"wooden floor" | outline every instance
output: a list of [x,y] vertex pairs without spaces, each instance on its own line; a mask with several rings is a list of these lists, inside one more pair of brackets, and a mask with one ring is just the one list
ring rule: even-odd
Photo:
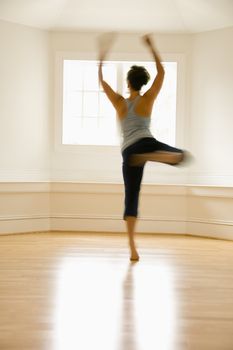
[[130,263],[128,259],[127,241],[125,235],[74,233],[40,233],[0,236],[0,350],[147,350],[233,350],[233,242],[188,237],[153,235],[138,235],[137,242],[141,258],[138,263]]

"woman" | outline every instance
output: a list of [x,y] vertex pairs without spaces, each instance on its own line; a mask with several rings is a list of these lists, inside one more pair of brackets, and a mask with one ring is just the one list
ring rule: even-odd
[[150,118],[154,102],[159,93],[163,83],[165,73],[159,55],[155,49],[150,36],[146,35],[143,40],[154,58],[157,74],[150,88],[142,95],[140,93],[142,86],[147,84],[150,78],[149,74],[144,67],[136,66],[132,66],[127,75],[127,80],[130,97],[127,99],[114,91],[103,78],[102,67],[107,52],[106,48],[100,52],[99,75],[99,79],[104,91],[116,110],[120,123],[123,137],[122,148],[123,166],[122,166],[125,189],[125,202],[124,219],[126,223],[129,241],[130,253],[130,260],[137,261],[139,257],[134,239],[136,220],[137,222],[139,196],[144,167],[146,161],[156,161],[174,165],[180,163],[184,157],[184,152],[181,150],[157,141],[150,132]]

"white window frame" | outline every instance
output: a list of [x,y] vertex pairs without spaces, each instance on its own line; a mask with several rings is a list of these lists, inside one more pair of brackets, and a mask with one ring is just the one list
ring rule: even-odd
[[[117,154],[120,149],[120,145],[67,145],[62,143],[63,108],[63,60],[97,60],[96,54],[88,52],[84,53],[70,52],[63,52],[57,52],[55,56],[55,77],[54,82],[55,86],[54,91],[54,115],[55,113],[54,122],[54,146],[55,152],[70,153],[83,153],[88,155],[92,151],[96,152],[97,150],[111,153],[112,154]],[[177,89],[176,112],[176,133],[175,137],[176,141],[176,146],[180,147],[184,147],[186,141],[184,132],[185,126],[188,122],[185,117],[186,111],[186,96],[185,91],[186,83],[186,74],[185,54],[165,54],[161,53],[164,62],[177,62]],[[145,53],[136,54],[136,53],[115,53],[108,57],[109,61],[136,61],[134,62],[143,61],[152,61],[152,57]]]

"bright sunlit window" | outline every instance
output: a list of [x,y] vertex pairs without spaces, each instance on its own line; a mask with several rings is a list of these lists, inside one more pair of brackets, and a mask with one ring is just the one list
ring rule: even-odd
[[[98,79],[98,61],[69,60],[63,60],[63,114],[62,143],[66,145],[119,145],[121,141],[119,127],[115,111],[99,84]],[[160,141],[175,145],[176,105],[177,62],[164,62],[165,74],[165,78],[162,88],[153,108],[151,123],[151,130],[155,137]],[[151,62],[107,61],[103,67],[103,72],[104,78],[116,92],[117,91],[127,98],[128,94],[126,79],[126,74],[132,65],[143,65],[148,71],[151,77],[150,81],[144,89],[142,93],[149,88],[156,74],[155,63]]]

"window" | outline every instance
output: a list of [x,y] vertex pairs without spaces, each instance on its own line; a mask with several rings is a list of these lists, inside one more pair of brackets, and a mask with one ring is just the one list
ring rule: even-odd
[[[118,122],[116,116],[115,110],[100,87],[98,81],[98,61],[69,60],[63,60],[63,114],[62,143],[68,145],[119,145],[120,141],[120,135]],[[155,137],[164,142],[174,145],[175,141],[176,109],[176,94],[177,66],[177,62],[166,62],[164,65],[166,74],[165,75],[164,83],[153,109],[151,123],[151,130]],[[109,61],[104,64],[103,69],[104,79],[111,85],[114,90],[119,92],[127,97],[126,73],[133,64],[145,66],[151,76],[150,84],[152,82],[156,73],[154,62]],[[143,89],[145,90],[149,88],[149,84]]]

